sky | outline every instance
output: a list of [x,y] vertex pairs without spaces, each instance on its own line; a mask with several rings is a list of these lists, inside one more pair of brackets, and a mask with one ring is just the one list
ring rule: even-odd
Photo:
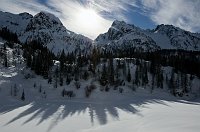
[[154,28],[159,24],[170,24],[192,32],[200,32],[200,0],[0,0],[0,10],[17,14],[18,13],[27,12],[34,15],[41,11],[45,11],[51,13],[60,18],[63,24],[67,29],[77,33],[82,34],[94,40],[99,34],[107,32],[113,21],[116,20],[124,21],[130,24],[133,24],[144,29],[150,29]]

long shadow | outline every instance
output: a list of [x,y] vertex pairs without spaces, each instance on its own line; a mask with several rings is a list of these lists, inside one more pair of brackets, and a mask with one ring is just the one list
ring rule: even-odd
[[[186,103],[191,103],[177,100],[165,100],[167,99],[148,97],[150,98],[140,98],[136,100],[135,99],[131,99],[123,101],[109,102],[95,101],[95,102],[91,100],[81,101],[73,101],[73,99],[69,100],[53,101],[44,101],[46,100],[32,102],[28,104],[22,104],[2,109],[0,109],[0,114],[5,114],[8,112],[13,111],[18,108],[27,106],[27,108],[4,125],[8,125],[26,116],[31,115],[26,121],[24,121],[22,125],[26,125],[25,124],[30,122],[35,119],[39,119],[38,123],[35,125],[38,125],[42,123],[49,118],[52,118],[51,122],[47,131],[51,131],[59,122],[70,116],[87,112],[90,117],[91,126],[92,125],[93,125],[95,120],[96,120],[102,125],[106,124],[108,121],[108,115],[117,120],[120,120],[119,111],[120,110],[125,111],[132,114],[136,114],[140,116],[142,116],[139,111],[137,106],[140,106],[149,103],[156,103],[164,105],[167,105],[164,100],[168,101]],[[200,105],[200,103],[194,102],[195,105]]]

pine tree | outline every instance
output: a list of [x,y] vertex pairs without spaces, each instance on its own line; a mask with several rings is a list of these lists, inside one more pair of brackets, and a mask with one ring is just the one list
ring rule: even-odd
[[59,80],[60,82],[60,86],[63,86],[63,78],[60,72]]
[[14,96],[17,96],[18,92],[18,89],[16,84],[14,84],[14,92],[13,90],[14,94],[13,92]]
[[23,88],[22,97],[21,95],[21,100],[24,101],[25,99],[25,95],[24,90]]
[[135,83],[138,87],[140,84],[139,71],[139,66],[137,66],[135,72]]
[[68,74],[67,75],[66,80],[66,84],[69,85],[71,81],[71,80]]
[[42,98],[46,98],[47,96],[45,91],[43,91],[43,93]]
[[156,75],[152,74],[152,83],[151,88],[151,92],[152,94],[155,86],[155,76]]
[[182,88],[184,93],[188,93],[189,91],[189,85],[188,78],[187,74],[183,74],[183,72],[181,76]]
[[66,96],[65,95],[66,90],[64,89],[63,88],[61,95],[62,93],[62,97]]
[[12,97],[13,95],[13,87],[11,85],[10,94]]
[[106,66],[106,64],[104,64],[102,70],[100,81],[100,83],[103,87],[104,86],[107,84],[108,80]]
[[43,92],[42,91],[42,86],[40,85],[39,89],[39,93]]
[[36,88],[37,86],[35,81],[33,87]]
[[50,75],[48,78],[48,83],[51,84],[52,82],[52,77]]
[[93,68],[92,66],[92,68],[95,72],[96,66],[100,58],[99,55],[99,53],[96,47],[94,47],[92,51],[91,60]]
[[89,73],[86,71],[84,71],[83,75],[83,79],[86,80],[88,79]]
[[113,84],[114,82],[114,68],[113,64],[113,60],[112,56],[109,60],[109,68],[108,66],[109,72],[109,80],[110,84]]
[[126,77],[127,76],[127,72],[126,74],[127,71],[126,68],[126,66],[127,68],[126,63],[124,59],[123,66],[123,76]]
[[173,68],[171,72],[170,85],[171,92],[175,97],[176,95],[176,90],[175,79],[175,75],[174,70]]
[[54,87],[57,88],[58,86],[58,76],[59,72],[58,67],[56,67],[55,74],[55,80],[54,84],[55,82]]
[[4,66],[7,67],[8,67],[8,63],[7,54],[6,45],[4,43]]
[[148,74],[147,70],[148,72],[147,67],[147,65],[144,61],[144,65],[142,69],[142,85],[146,87],[146,85],[147,85],[149,80],[148,79]]
[[65,49],[63,49],[59,59],[60,61],[60,71],[62,71],[62,73],[64,69],[64,65],[66,60],[66,56],[64,50]]
[[131,82],[131,78],[130,67],[128,65],[128,69],[127,80],[129,82]]

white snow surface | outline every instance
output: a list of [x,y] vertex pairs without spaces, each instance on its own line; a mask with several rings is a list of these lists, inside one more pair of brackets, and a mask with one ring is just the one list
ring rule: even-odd
[[[0,128],[1,132],[19,131],[20,132],[33,132],[37,131],[42,132],[112,132],[134,132],[132,131],[141,132],[167,132],[171,131],[180,132],[199,132],[200,127],[199,123],[200,119],[200,100],[190,101],[179,100],[165,93],[160,91],[150,94],[144,90],[141,90],[137,92],[126,92],[122,94],[113,91],[108,93],[102,93],[97,90],[92,94],[91,98],[85,98],[79,94],[83,91],[75,93],[80,96],[71,99],[58,97],[62,88],[55,89],[48,85],[46,81],[39,77],[26,80],[13,68],[9,69],[12,73],[1,69],[0,84],[1,88],[0,97]],[[8,90],[11,84],[16,82],[18,82],[20,89],[24,88],[25,91],[26,101],[20,101],[18,97],[14,98],[9,96]],[[41,83],[43,88],[47,91],[47,98],[43,99],[38,93],[38,88],[33,88],[32,83],[34,80],[39,84]],[[70,89],[73,87],[66,87]]]
[[[36,75],[28,69],[25,68],[23,63],[17,63],[16,67],[12,66],[8,68],[0,67],[0,132],[7,132],[15,131],[20,132],[95,132],[148,132],[167,132],[171,131],[178,132],[199,132],[200,128],[199,122],[200,122],[200,98],[191,99],[189,102],[172,96],[164,90],[155,89],[152,94],[146,89],[142,88],[138,88],[136,92],[134,92],[128,88],[124,88],[125,91],[121,94],[117,91],[113,90],[109,92],[101,92],[99,84],[97,88],[93,93],[90,98],[85,98],[84,91],[85,86],[89,84],[93,80],[81,81],[81,88],[77,90],[72,82],[70,85],[56,88],[49,84],[41,77]],[[64,87],[67,90],[72,90],[76,93],[76,97],[72,98],[65,97],[61,97],[61,92]],[[19,90],[17,97],[10,96],[10,88],[16,83]],[[44,89],[48,95],[45,99],[39,91],[40,84],[42,87],[42,92]],[[21,95],[23,88],[25,92],[25,101],[20,100]],[[29,74],[34,78],[25,79],[23,75]],[[38,84],[34,89],[33,85],[34,83]],[[12,51],[10,48],[8,52]],[[199,83],[197,79],[195,82]]]

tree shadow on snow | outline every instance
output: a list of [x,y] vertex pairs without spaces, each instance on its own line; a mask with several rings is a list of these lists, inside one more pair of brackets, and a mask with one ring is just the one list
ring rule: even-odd
[[[39,119],[39,120],[36,125],[39,125],[48,119],[51,119],[51,123],[49,125],[48,131],[52,130],[59,122],[71,116],[78,115],[82,113],[88,112],[88,114],[90,118],[91,125],[93,125],[95,121],[98,121],[100,125],[104,125],[107,123],[108,119],[108,115],[112,117],[112,118],[116,120],[120,120],[119,110],[121,110],[132,114],[136,114],[140,116],[141,116],[139,109],[138,111],[138,106],[144,106],[144,104],[152,103],[156,103],[164,105],[167,105],[164,100],[169,101],[185,103],[188,103],[186,102],[175,100],[168,100],[159,98],[145,97],[146,98],[141,98],[124,100],[120,101],[112,102],[95,101],[95,102],[89,99],[85,99],[81,101],[79,100],[68,99],[59,101],[44,101],[46,100],[33,102],[26,104],[26,103],[1,109],[0,110],[0,114],[5,114],[12,111],[16,110],[20,108],[23,108],[22,112],[17,115],[14,117],[8,122],[4,125],[8,125],[24,117],[29,115],[30,117],[24,121],[22,125],[26,125],[25,124],[30,122],[35,119]],[[196,105],[200,105],[199,103],[195,103]]]

